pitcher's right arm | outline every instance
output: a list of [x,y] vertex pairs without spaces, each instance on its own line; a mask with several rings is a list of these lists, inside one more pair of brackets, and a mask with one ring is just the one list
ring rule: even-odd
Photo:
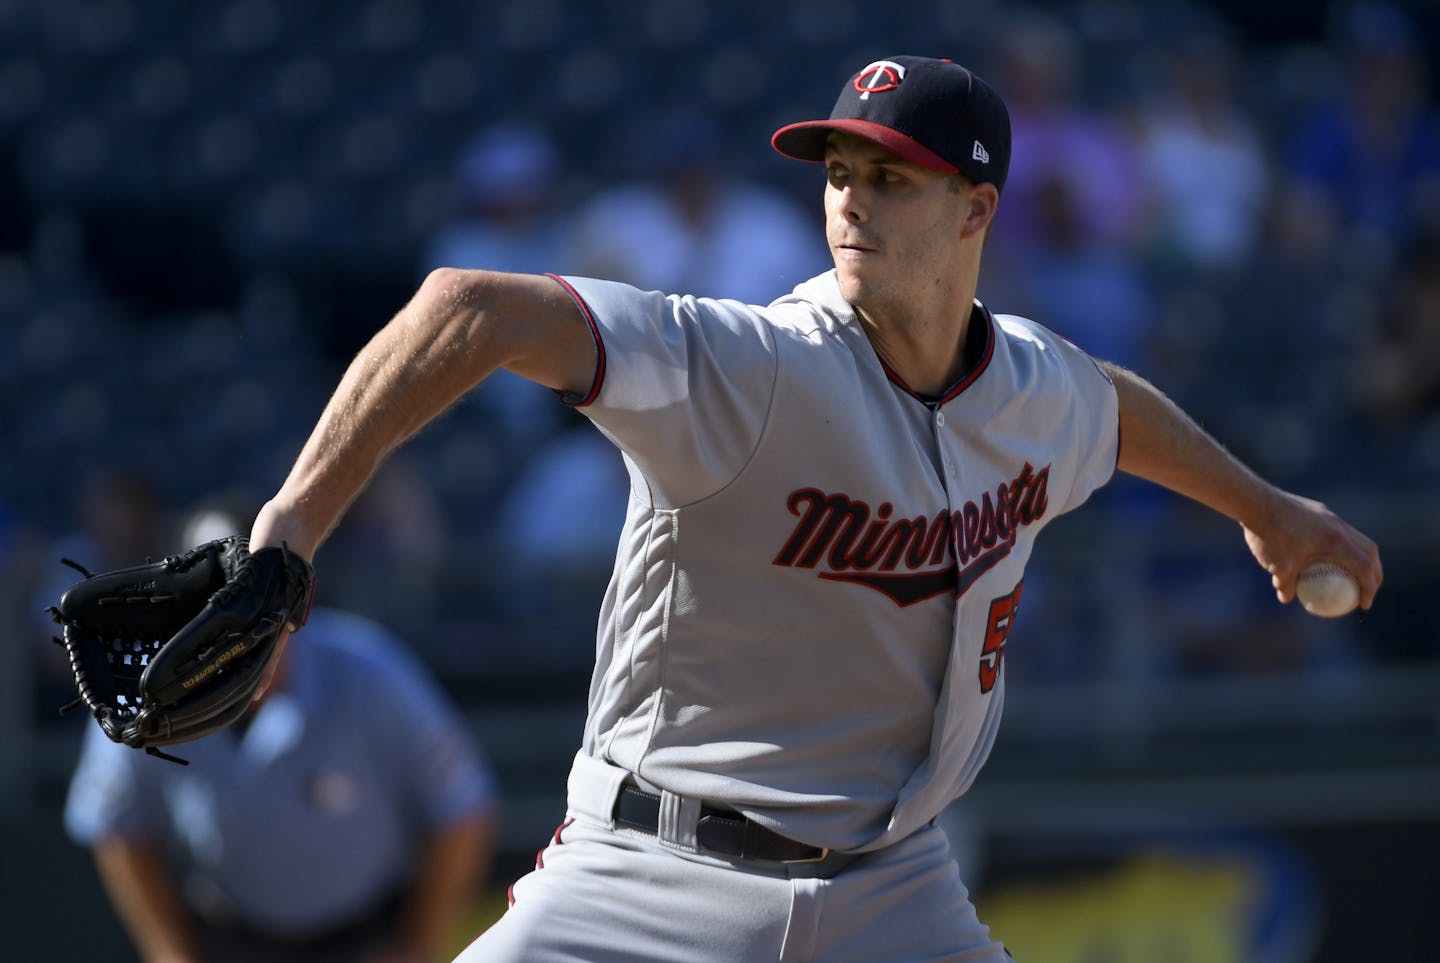
[[251,532],[251,550],[284,542],[294,551],[310,559],[389,453],[501,366],[556,391],[585,395],[596,377],[596,345],[585,318],[562,285],[551,277],[439,268],[430,273],[408,303],[355,355],[280,489],[261,509]]

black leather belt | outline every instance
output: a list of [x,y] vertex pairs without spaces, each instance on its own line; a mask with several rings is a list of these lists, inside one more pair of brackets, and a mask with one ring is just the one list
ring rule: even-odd
[[[738,813],[703,807],[696,828],[696,843],[699,848],[730,859],[765,860],[786,863],[818,862],[829,856],[829,850],[800,843],[783,836]],[[626,784],[618,793],[612,815],[617,825],[658,835],[661,797]]]

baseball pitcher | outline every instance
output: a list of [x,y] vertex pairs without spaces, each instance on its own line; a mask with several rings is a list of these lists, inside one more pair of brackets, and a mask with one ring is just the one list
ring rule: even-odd
[[998,313],[975,299],[984,241],[1004,195],[1011,132],[1005,103],[979,76],[951,61],[899,55],[862,66],[846,79],[829,118],[784,126],[772,141],[781,154],[823,165],[825,230],[835,267],[766,306],[651,292],[597,279],[437,269],[352,363],[287,479],[256,520],[251,545],[281,546],[309,559],[388,452],[499,367],[550,387],[588,416],[625,456],[632,495],[599,621],[589,715],[568,783],[568,813],[529,873],[512,886],[510,910],[460,956],[463,961],[1007,960],[978,917],[935,817],[971,784],[988,756],[1003,712],[1007,639],[1024,610],[1024,568],[1045,525],[1081,503],[1119,467],[1193,498],[1236,522],[1283,603],[1307,563],[1326,558],[1354,575],[1367,608],[1382,581],[1376,546],[1320,504],[1276,489],[1247,470],[1142,378],[1091,356],[1034,321]]

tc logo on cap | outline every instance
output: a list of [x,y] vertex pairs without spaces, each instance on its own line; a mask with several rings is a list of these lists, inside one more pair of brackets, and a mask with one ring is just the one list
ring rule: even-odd
[[868,100],[871,93],[883,92],[895,89],[904,78],[906,72],[905,67],[892,61],[883,60],[870,63],[858,73],[852,82],[854,89],[860,91],[860,100]]

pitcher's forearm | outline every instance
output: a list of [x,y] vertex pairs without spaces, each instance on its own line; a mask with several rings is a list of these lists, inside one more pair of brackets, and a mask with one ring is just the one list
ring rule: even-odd
[[360,350],[347,369],[272,504],[285,518],[285,537],[297,551],[312,555],[383,461],[397,447],[486,376],[499,361],[487,355],[483,326],[464,295],[464,281],[453,274],[437,273],[428,278],[408,304]]
[[1159,390],[1135,373],[1111,363],[1102,364],[1115,382],[1120,407],[1120,445],[1118,469],[1153,482],[1204,505],[1248,527],[1262,527],[1282,494],[1231,454]]
[[263,507],[252,533],[252,548],[285,541],[296,551],[310,558],[390,452],[502,365],[554,390],[585,393],[595,374],[596,347],[591,333],[563,287],[548,277],[438,268],[428,276],[412,299],[353,359],[278,493]]
[[1261,567],[1269,573],[1279,601],[1291,602],[1299,572],[1311,561],[1329,561],[1341,566],[1358,580],[1362,608],[1369,608],[1384,577],[1376,544],[1320,502],[1272,486],[1234,457],[1157,389],[1142,378],[1118,366],[1104,364],[1116,386],[1119,399],[1121,440],[1118,468],[1169,488],[1241,523],[1247,545]]

